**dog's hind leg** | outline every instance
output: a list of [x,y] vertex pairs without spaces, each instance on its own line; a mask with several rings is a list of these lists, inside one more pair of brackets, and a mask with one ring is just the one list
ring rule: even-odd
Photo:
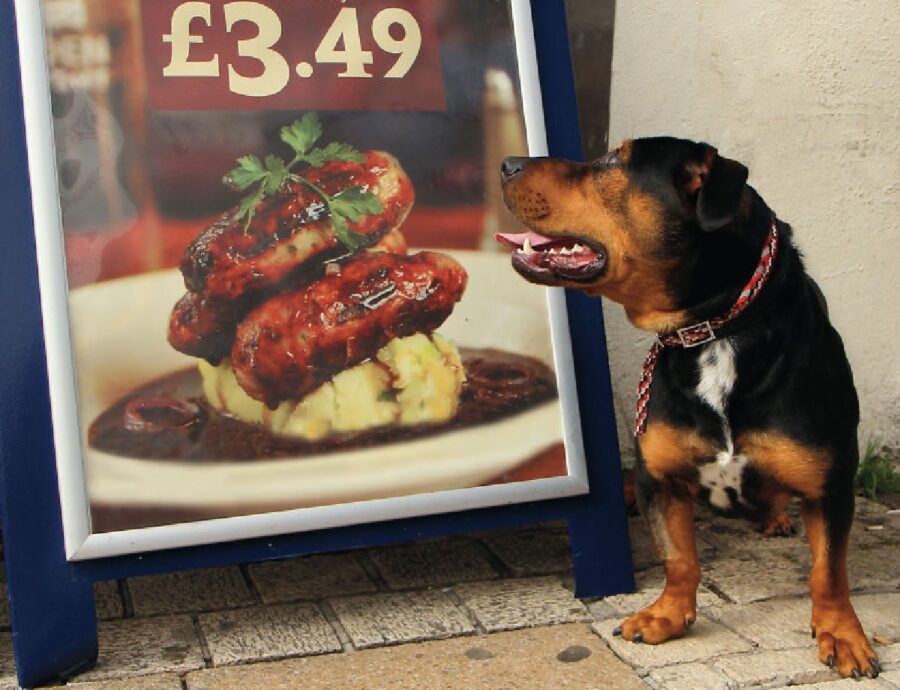
[[785,491],[780,493],[776,493],[772,496],[769,517],[757,526],[758,530],[766,537],[788,537],[796,534],[796,529],[792,521],[787,512],[787,509],[790,504],[792,497],[790,492]]
[[826,492],[821,499],[803,501],[803,516],[813,560],[809,581],[812,603],[812,635],[817,638],[820,661],[837,669],[841,676],[858,678],[862,675],[876,677],[880,669],[876,655],[862,628],[850,601],[846,564],[849,532],[852,519],[854,499],[852,493],[848,490],[838,496]]
[[697,553],[693,520],[693,498],[687,490],[650,480],[654,485],[651,489],[638,491],[641,510],[648,523],[659,554],[664,563],[666,580],[663,592],[654,603],[625,620],[614,632],[629,640],[654,644],[683,635],[696,618],[696,595],[700,580],[700,567]]

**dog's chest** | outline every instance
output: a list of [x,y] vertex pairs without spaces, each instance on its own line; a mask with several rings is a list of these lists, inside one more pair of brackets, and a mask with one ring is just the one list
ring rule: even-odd
[[695,392],[700,401],[715,413],[720,423],[724,448],[716,454],[716,458],[699,466],[699,479],[701,487],[708,492],[708,501],[714,506],[723,510],[738,509],[744,503],[743,486],[744,471],[749,459],[745,456],[735,453],[731,427],[728,416],[729,400],[737,380],[736,355],[733,343],[728,339],[715,341],[705,346],[698,359],[699,377]]
[[707,405],[727,424],[727,418],[728,400],[733,390],[737,377],[735,349],[731,341],[726,339],[715,341],[705,346],[698,359],[699,379],[695,392],[698,398]]

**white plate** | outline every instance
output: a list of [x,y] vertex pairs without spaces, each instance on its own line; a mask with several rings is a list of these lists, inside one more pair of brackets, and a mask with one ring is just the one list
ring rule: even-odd
[[[357,501],[476,486],[498,476],[562,440],[562,414],[557,400],[500,421],[411,441],[346,452],[335,452],[306,458],[233,462],[196,463],[131,459],[85,448],[88,492],[93,503],[133,506],[161,506],[204,509],[215,507],[222,515]],[[138,386],[197,361],[173,350],[166,341],[167,320],[173,304],[185,292],[180,273],[172,270],[105,282],[73,290],[70,299],[82,435],[102,411]],[[466,294],[439,332],[464,347],[494,347],[534,356],[553,366],[545,291],[520,280],[509,268],[507,255],[476,252],[446,252],[461,261],[470,276]]]

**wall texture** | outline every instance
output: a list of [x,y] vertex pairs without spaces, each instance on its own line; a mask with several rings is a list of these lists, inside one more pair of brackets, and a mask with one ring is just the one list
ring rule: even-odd
[[[809,269],[828,297],[832,318],[845,341],[862,403],[861,443],[871,439],[900,448],[900,265],[900,37],[900,4],[895,0],[828,0],[788,2],[781,0],[620,0],[616,7],[609,140],[612,147],[625,138],[663,134],[705,140],[750,168],[750,181],[782,219],[791,223]],[[620,306],[605,304],[622,451],[631,454],[630,428],[638,373],[650,339],[627,323]]]

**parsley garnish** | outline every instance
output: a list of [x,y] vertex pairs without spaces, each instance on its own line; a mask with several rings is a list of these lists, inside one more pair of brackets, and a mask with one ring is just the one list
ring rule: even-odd
[[348,221],[355,222],[363,215],[378,213],[384,209],[376,196],[359,186],[353,186],[343,190],[332,196],[304,177],[291,171],[295,166],[302,164],[316,168],[333,161],[345,161],[364,162],[364,157],[358,150],[348,144],[332,142],[324,146],[314,146],[322,135],[321,123],[315,113],[307,113],[300,119],[281,129],[281,138],[294,152],[294,157],[288,162],[274,155],[267,155],[264,161],[252,154],[237,159],[238,166],[225,177],[225,183],[241,192],[253,188],[251,193],[240,200],[235,218],[244,221],[245,234],[255,214],[258,205],[264,197],[277,191],[287,181],[295,181],[305,185],[321,197],[331,217],[337,239],[348,249],[354,251],[368,244],[369,240],[366,236],[348,229]]

